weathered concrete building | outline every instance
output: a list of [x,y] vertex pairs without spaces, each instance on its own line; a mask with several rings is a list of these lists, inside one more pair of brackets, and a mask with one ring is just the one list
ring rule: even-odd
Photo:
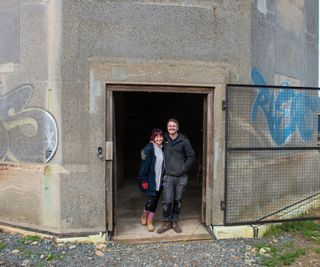
[[[152,127],[165,128],[167,118],[174,117],[180,121],[181,130],[190,137],[198,158],[190,175],[190,186],[195,188],[195,193],[187,192],[185,197],[197,219],[206,225],[224,225],[225,215],[221,208],[225,194],[225,112],[222,108],[222,102],[225,98],[226,84],[251,84],[250,74],[262,73],[267,84],[281,85],[285,82],[298,86],[318,86],[318,0],[245,0],[241,1],[223,0],[120,0],[0,0],[0,223],[58,234],[79,234],[107,232],[121,235],[120,226],[123,221],[138,220],[143,203],[131,194],[139,194],[135,185],[139,161],[139,150],[147,141]],[[251,94],[246,98],[240,95],[227,104],[236,105],[240,102],[252,108],[255,96]],[[312,154],[314,165],[319,165],[319,154]],[[251,179],[259,169],[245,173]],[[230,163],[230,173],[239,165]],[[315,181],[312,188],[316,190],[320,189]],[[316,135],[307,141],[316,142]],[[302,170],[311,167],[301,164]],[[319,176],[319,168],[312,175]],[[245,135],[249,130],[239,130]],[[256,204],[259,199],[251,199]]]

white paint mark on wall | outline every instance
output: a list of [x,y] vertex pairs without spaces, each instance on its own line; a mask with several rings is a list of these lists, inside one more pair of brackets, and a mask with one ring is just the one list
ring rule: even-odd
[[101,96],[101,82],[96,80],[94,80],[94,88],[95,96]]
[[267,13],[267,9],[266,0],[257,0],[257,9],[262,13],[265,15]]
[[101,82],[96,80],[94,75],[94,71],[92,68],[90,71],[90,109],[90,113],[96,112],[95,111],[95,97],[97,96],[101,96]]
[[0,73],[6,73],[13,72],[14,70],[14,64],[12,63],[9,63],[5,64],[0,64]]
[[94,87],[94,72],[91,68],[90,73],[90,107],[89,109],[90,113],[93,113],[95,109],[95,104]]

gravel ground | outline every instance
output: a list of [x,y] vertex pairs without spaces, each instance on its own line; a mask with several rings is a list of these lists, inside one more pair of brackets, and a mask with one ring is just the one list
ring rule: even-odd
[[53,240],[27,237],[16,234],[11,234],[0,231],[0,267],[5,266],[113,266],[219,266],[259,266],[254,247],[254,243],[261,242],[261,239],[244,239],[199,241],[187,242],[175,242],[144,244],[122,244],[111,242],[97,244],[87,243],[57,243]]

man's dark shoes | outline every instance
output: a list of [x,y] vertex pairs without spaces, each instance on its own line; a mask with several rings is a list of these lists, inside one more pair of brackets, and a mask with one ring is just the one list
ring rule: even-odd
[[170,229],[171,229],[171,222],[163,222],[162,226],[156,231],[158,232],[156,233],[161,234],[165,232]]
[[177,233],[181,233],[182,231],[181,227],[180,227],[176,221],[174,221],[173,223],[172,221],[172,226],[173,230]]

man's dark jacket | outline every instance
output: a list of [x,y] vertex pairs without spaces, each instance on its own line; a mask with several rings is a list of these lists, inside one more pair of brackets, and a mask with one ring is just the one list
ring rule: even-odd
[[179,132],[177,138],[173,140],[171,139],[168,133],[165,133],[165,139],[163,145],[164,152],[165,156],[165,174],[173,176],[182,176],[186,174],[190,169],[194,160],[195,156],[193,149],[188,138]]

